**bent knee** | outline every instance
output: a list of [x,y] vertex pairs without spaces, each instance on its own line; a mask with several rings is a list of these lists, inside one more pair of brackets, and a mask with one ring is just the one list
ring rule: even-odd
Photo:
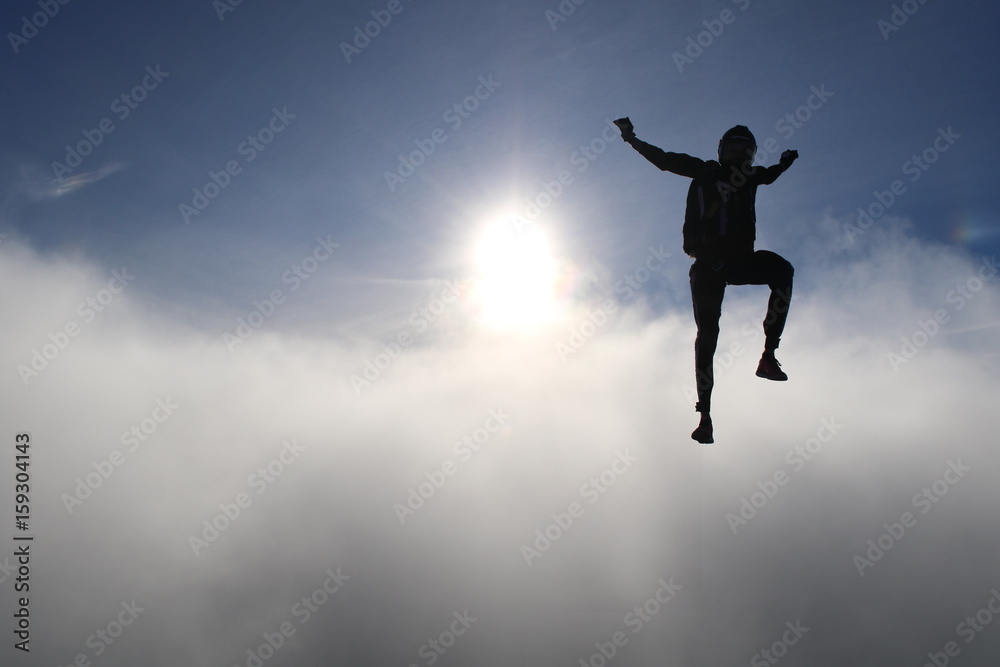
[[774,272],[775,281],[779,284],[791,284],[794,274],[794,267],[785,259],[779,256],[775,255],[773,272]]

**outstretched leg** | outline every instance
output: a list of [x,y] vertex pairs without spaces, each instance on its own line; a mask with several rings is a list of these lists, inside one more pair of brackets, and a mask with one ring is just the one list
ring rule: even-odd
[[695,346],[695,369],[698,400],[695,410],[701,413],[701,421],[698,427],[692,434],[692,438],[702,443],[710,443],[714,441],[710,412],[711,408],[711,397],[714,386],[714,355],[717,345],[719,333],[719,323],[726,282],[724,277],[720,272],[720,265],[701,260],[693,264],[689,273],[695,322],[697,327]]

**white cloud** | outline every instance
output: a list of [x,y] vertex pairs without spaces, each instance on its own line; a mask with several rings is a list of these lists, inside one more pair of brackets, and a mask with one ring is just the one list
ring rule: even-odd
[[[231,354],[217,332],[179,326],[151,309],[139,287],[124,288],[93,321],[83,323],[77,304],[108,286],[111,272],[76,258],[40,257],[14,241],[0,246],[4,295],[2,407],[8,438],[25,429],[32,434],[34,646],[40,661],[68,664],[78,652],[96,658],[87,636],[115,620],[123,602],[136,601],[145,609],[100,658],[102,664],[193,664],[239,664],[286,620],[296,630],[267,664],[426,664],[426,641],[443,633],[463,610],[478,619],[444,653],[443,664],[580,664],[621,630],[628,641],[617,649],[615,664],[649,664],[650,655],[700,665],[743,662],[781,638],[787,620],[811,628],[789,652],[796,664],[876,664],[882,655],[916,663],[954,638],[954,626],[985,604],[996,576],[986,555],[998,547],[988,527],[996,511],[995,399],[998,388],[994,347],[948,331],[997,323],[997,282],[990,281],[958,311],[948,292],[974,275],[983,260],[912,240],[885,219],[858,250],[819,247],[797,271],[799,283],[779,357],[792,379],[771,384],[752,376],[763,337],[745,333],[743,323],[759,324],[767,297],[763,288],[729,288],[719,355],[735,341],[745,346],[719,374],[714,401],[717,445],[699,448],[688,436],[697,418],[682,389],[693,376],[693,324],[687,309],[650,320],[641,305],[619,311],[563,363],[555,349],[584,313],[531,340],[507,338],[466,329],[408,346],[359,396],[348,379],[380,352],[381,341],[347,343],[287,331],[278,317]],[[907,510],[917,522],[862,578],[853,559]],[[908,362],[894,370],[887,356],[940,308],[952,317]],[[26,387],[16,370],[71,320],[81,329]],[[635,633],[626,615],[672,577],[681,590]],[[970,468],[924,515],[912,499],[958,460]],[[63,499],[116,451],[121,463],[70,515]],[[294,610],[339,567],[349,578],[304,624]],[[196,556],[189,538],[240,501],[240,515]],[[443,480],[419,509],[401,525],[394,504],[405,503],[411,489]],[[774,494],[734,533],[726,516],[770,489]],[[522,548],[547,530],[560,536],[528,566]],[[121,437],[134,427],[147,437],[131,452]],[[454,443],[486,435],[478,452]],[[301,449],[281,462],[283,443],[294,440]],[[970,656],[990,640],[981,639],[960,648]],[[511,416],[490,432],[490,412]]]

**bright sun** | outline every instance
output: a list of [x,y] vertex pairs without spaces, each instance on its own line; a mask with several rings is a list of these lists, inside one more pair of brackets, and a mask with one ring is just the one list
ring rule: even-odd
[[495,221],[486,227],[479,238],[475,251],[477,277],[474,295],[483,323],[495,329],[524,331],[537,328],[548,322],[555,314],[557,265],[552,255],[548,240],[537,226],[526,221],[509,217]]

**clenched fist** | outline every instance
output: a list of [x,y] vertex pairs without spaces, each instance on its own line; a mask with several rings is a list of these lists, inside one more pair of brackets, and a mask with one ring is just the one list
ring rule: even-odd
[[798,158],[798,152],[795,150],[786,150],[780,155],[779,163],[787,168],[789,166]]
[[620,129],[623,140],[627,140],[635,137],[634,128],[629,118],[625,117],[613,121],[616,126]]

